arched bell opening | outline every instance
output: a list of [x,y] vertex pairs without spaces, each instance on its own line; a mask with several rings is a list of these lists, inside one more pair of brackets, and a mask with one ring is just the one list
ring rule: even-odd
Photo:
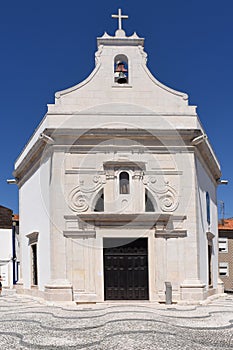
[[94,212],[104,212],[104,193],[103,188],[97,195],[94,202]]
[[127,172],[124,171],[119,174],[119,190],[120,194],[129,194],[130,192],[129,175]]
[[128,82],[128,59],[126,55],[120,54],[121,55],[117,55],[114,59],[114,82],[118,84],[127,84]]
[[155,205],[153,197],[151,193],[146,189],[145,192],[145,212],[155,212]]

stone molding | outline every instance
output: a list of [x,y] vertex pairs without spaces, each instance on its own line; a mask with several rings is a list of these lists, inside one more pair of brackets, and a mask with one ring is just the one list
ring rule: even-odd
[[206,235],[209,242],[213,242],[211,241],[213,240],[215,236],[212,232],[208,231],[207,233],[206,231]]
[[68,280],[64,279],[56,279],[48,282],[45,286],[44,296],[45,300],[50,301],[72,301],[73,299],[73,289],[72,285]]
[[144,170],[145,168],[145,162],[137,161],[131,161],[127,159],[125,160],[118,159],[120,160],[116,160],[108,161],[104,162],[103,165],[105,169],[117,170],[123,168],[123,169],[140,170]]
[[129,37],[125,36],[125,32],[122,30],[121,32],[117,31],[116,34],[120,33],[122,35],[120,36],[110,36],[106,31],[102,37],[98,37],[97,40],[97,44],[99,48],[101,45],[108,46],[139,46],[144,47],[144,38],[139,38],[135,31],[133,35]]
[[[119,214],[115,213],[93,212],[95,213],[82,213],[75,215],[65,215],[64,218],[67,224],[70,222],[75,223],[75,228],[71,228],[63,231],[64,237],[89,237],[96,238],[96,232],[95,227],[106,228],[122,228],[123,225],[126,228],[139,228],[154,229],[155,237],[187,237],[187,231],[181,228],[186,217],[183,215],[176,215],[165,213],[156,213],[152,212],[132,214],[128,213],[123,213]],[[179,223],[179,227],[175,227],[177,222]]]
[[206,284],[205,284],[198,279],[192,279],[194,280],[189,279],[191,280],[186,280],[180,285],[181,293],[181,300],[186,301],[192,301],[192,302],[205,300],[207,296],[207,288]]
[[172,214],[156,213],[138,213],[134,214],[128,213],[122,213],[118,214],[113,212],[114,213],[100,213],[94,212],[96,213],[83,213],[78,215],[78,219],[83,222],[85,222],[91,225],[99,227],[119,227],[123,226],[138,227],[146,227],[151,228],[155,226],[158,221],[163,222],[165,226],[172,217]]
[[64,237],[69,238],[96,238],[96,231],[94,230],[65,230],[67,231],[63,231],[63,233]]
[[187,237],[187,230],[156,230],[155,235],[155,239],[156,237],[169,238],[174,238],[183,237],[181,238]]
[[26,237],[27,237],[29,241],[28,240],[28,245],[31,245],[37,243],[38,241],[39,232],[33,232],[31,233],[26,235]]
[[0,266],[3,266],[7,264],[12,260],[10,259],[6,259],[8,260],[0,260]]

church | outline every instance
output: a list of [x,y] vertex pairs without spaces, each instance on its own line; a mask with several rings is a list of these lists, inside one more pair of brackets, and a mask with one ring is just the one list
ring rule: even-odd
[[55,103],[49,105],[45,116],[15,163],[14,175],[19,189],[21,256],[21,278],[17,286],[18,292],[41,297],[49,301],[73,301],[77,303],[93,303],[118,300],[146,300],[152,302],[166,302],[166,285],[171,285],[173,302],[200,302],[211,296],[222,293],[222,284],[218,277],[218,239],[216,190],[221,176],[220,166],[196,112],[196,106],[189,105],[188,95],[165,86],[154,77],[147,67],[147,55],[144,49],[144,40],[135,33],[128,37],[122,27],[122,20],[127,18],[119,9],[118,14],[111,16],[119,21],[114,37],[107,34],[97,38],[97,51],[95,55],[95,68],[87,78],[77,85],[55,94]]

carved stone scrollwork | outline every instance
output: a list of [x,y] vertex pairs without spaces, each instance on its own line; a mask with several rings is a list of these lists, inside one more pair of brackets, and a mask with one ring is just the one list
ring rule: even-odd
[[176,190],[171,186],[170,186],[168,181],[163,181],[163,184],[157,184],[157,179],[154,177],[150,177],[146,183],[149,190],[153,193],[154,193],[157,199],[160,209],[164,212],[172,212],[176,210],[179,204],[178,200],[178,196]]
[[70,193],[69,198],[69,205],[70,207],[73,211],[82,212],[86,211],[89,207],[88,202],[87,204],[87,199],[78,188],[76,188]]
[[169,194],[169,191],[166,195],[159,198],[160,203],[160,207],[162,211],[167,212],[173,211],[178,208],[178,203],[176,199],[173,194]]
[[146,65],[147,63],[147,55],[148,57],[147,53],[146,53],[141,45],[138,46],[138,47],[143,59],[143,61]]
[[99,63],[101,54],[102,54],[103,49],[103,45],[99,45],[98,51],[95,53],[95,61],[96,65]]
[[80,184],[76,187],[69,193],[68,200],[68,204],[70,208],[74,211],[79,213],[84,212],[88,210],[90,206],[92,196],[96,194],[101,188],[103,185],[103,183],[100,176],[94,176],[93,178],[94,186],[84,186],[84,181],[80,181]]

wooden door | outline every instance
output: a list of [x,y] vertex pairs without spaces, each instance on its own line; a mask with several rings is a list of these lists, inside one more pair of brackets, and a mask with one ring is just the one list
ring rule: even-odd
[[[117,239],[109,239],[105,239],[104,246],[107,240],[107,244],[108,248],[104,248],[104,272],[105,294],[105,300],[148,300],[148,257],[147,238],[134,239],[130,244],[128,238],[125,245],[123,240],[119,238],[119,247],[117,244]],[[112,248],[111,245],[111,240],[112,240]]]

